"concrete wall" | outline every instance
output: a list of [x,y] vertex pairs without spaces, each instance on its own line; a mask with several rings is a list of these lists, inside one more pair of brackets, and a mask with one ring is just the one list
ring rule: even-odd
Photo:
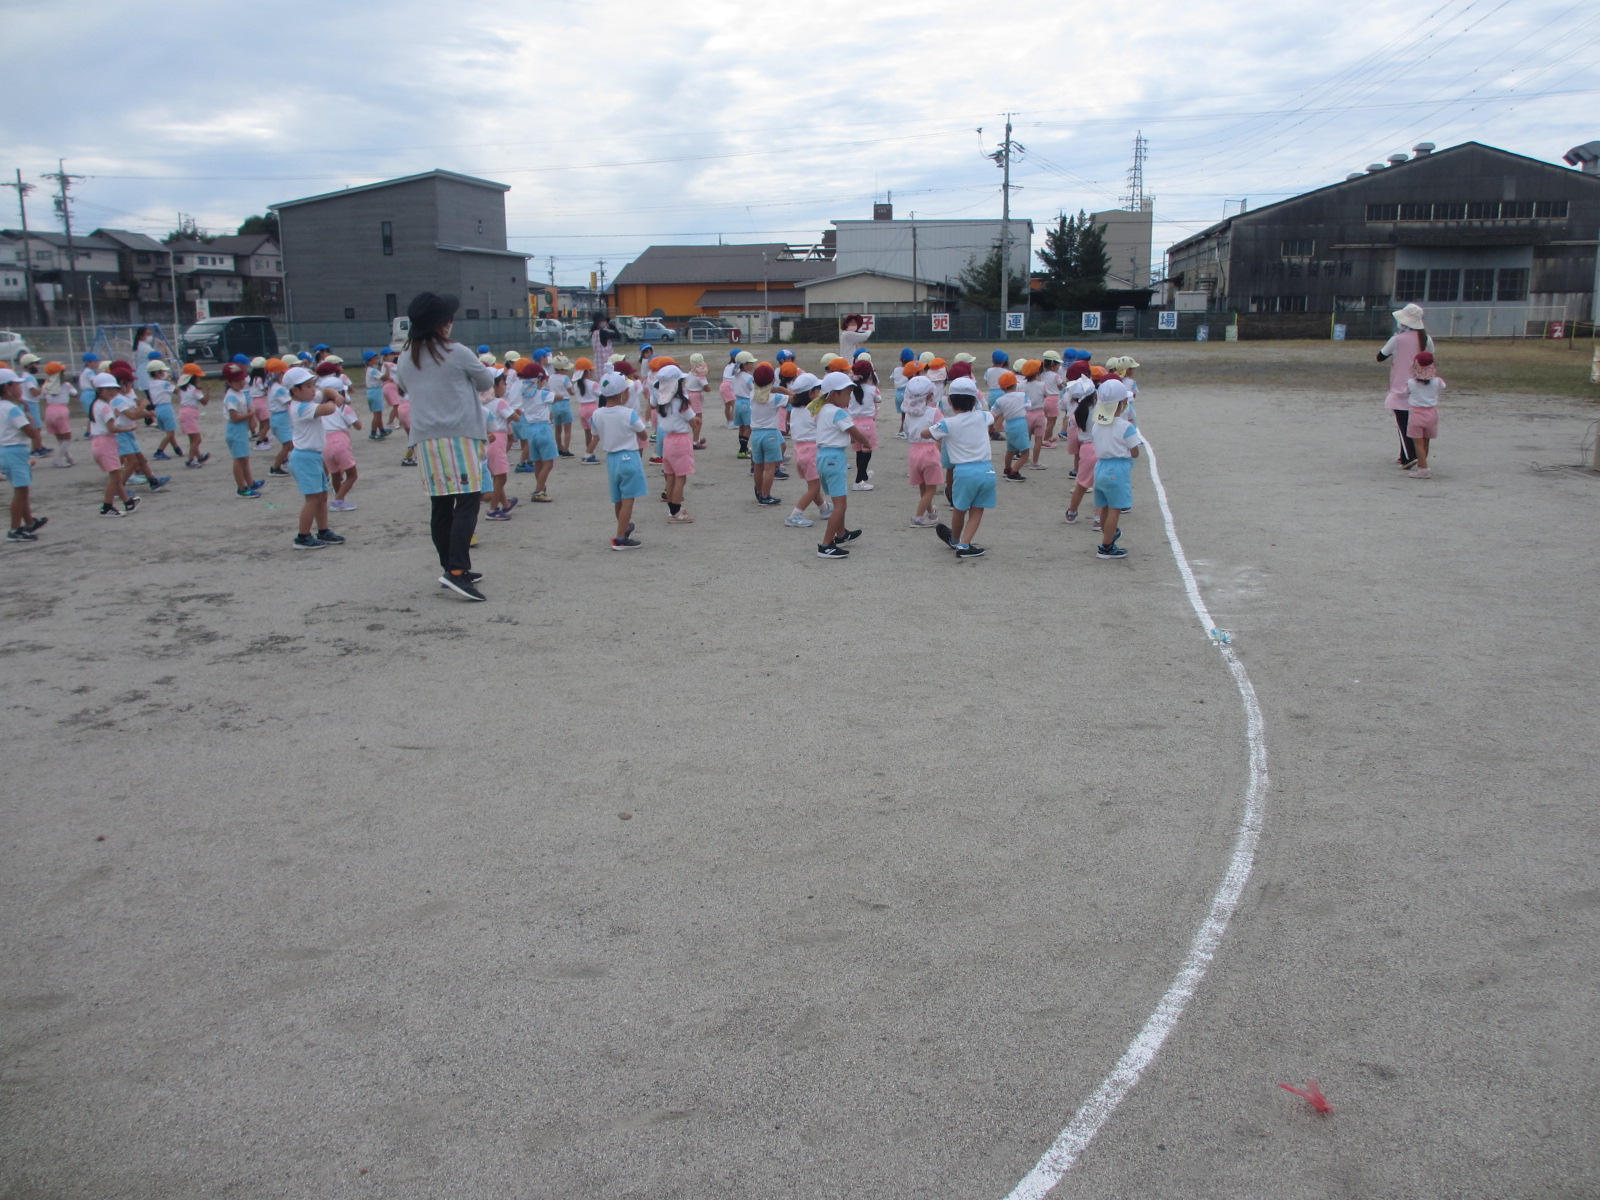
[[1110,274],[1119,282],[1114,286],[1135,289],[1146,287],[1149,281],[1153,234],[1153,203],[1147,200],[1143,209],[1138,212],[1120,209],[1091,213],[1090,218],[1096,225],[1103,226]]
[[[916,277],[937,282],[957,281],[975,255],[980,262],[1000,239],[1002,225],[998,219],[992,221],[908,220],[884,221],[835,221],[837,239],[836,270],[837,274],[866,270],[913,276],[913,226],[916,244]],[[1013,242],[1010,260],[1013,275],[1024,275],[1031,269],[1031,221],[1016,217],[1009,226]]]

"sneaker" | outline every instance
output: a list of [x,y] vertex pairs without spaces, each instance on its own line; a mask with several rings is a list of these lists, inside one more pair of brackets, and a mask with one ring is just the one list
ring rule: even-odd
[[325,544],[343,544],[346,540],[343,536],[339,535],[330,529],[323,529],[318,532],[316,539]]
[[490,520],[501,521],[510,519],[509,514],[503,508],[491,508],[486,515],[486,519]]
[[1417,460],[1402,458],[1396,461],[1400,469],[1409,471],[1417,465]]
[[738,427],[735,422],[731,421],[727,421],[725,424],[725,428],[729,430],[733,430]]
[[1414,467],[1407,472],[1408,476],[1412,478],[1425,479],[1431,478],[1431,469],[1422,467]]
[[1049,465],[1042,462],[1032,462],[1027,464],[1028,468],[1031,470],[1039,470],[1048,469]]
[[563,450],[558,450],[558,457],[563,458],[576,457],[574,452]]
[[515,497],[510,497],[502,510],[509,514],[519,503],[519,499]]
[[1119,509],[1119,512],[1123,514],[1129,513],[1133,511],[1133,507],[1131,505],[1128,507]]
[[737,453],[736,458],[742,460],[747,460],[751,459],[750,453],[746,450],[741,450]]
[[907,435],[903,429],[894,435],[897,440],[907,440]]
[[369,433],[369,440],[379,440],[379,435],[378,431],[374,430]]
[[1077,510],[1066,510],[1064,517],[1066,523],[1075,523],[1078,518],[1078,514]]
[[930,516],[918,515],[914,515],[910,520],[910,526],[914,528],[934,527],[938,522]]
[[1101,559],[1119,559],[1127,556],[1128,551],[1113,543],[1109,545],[1102,544],[1097,550],[1097,557]]
[[475,583],[464,573],[460,575],[447,574],[438,577],[438,582],[447,589],[466,599],[479,602],[484,601],[488,598],[479,591]]
[[819,510],[820,515],[825,518],[830,517],[834,511],[835,505],[831,500],[827,500],[822,505]]
[[535,469],[533,464],[530,460],[529,462],[519,462],[514,469],[514,473],[532,473]]
[[708,448],[708,443],[706,439],[702,438],[702,439],[694,443],[694,449],[699,450],[703,450]]
[[151,456],[153,461],[169,461],[171,456],[162,451],[157,451]]
[[133,512],[140,502],[140,497],[133,495],[129,495],[122,510],[124,514]]
[[1076,468],[1070,468],[1069,471],[1068,478],[1076,480],[1078,473]]
[[417,467],[418,464],[414,458],[406,457],[401,460],[400,465],[403,467]]
[[774,470],[774,480],[786,480],[790,478],[789,474],[780,467]]
[[795,513],[791,513],[786,519],[784,523],[785,527],[798,528],[807,528],[814,526],[814,521],[807,518],[802,514]]
[[1094,519],[1092,528],[1096,531],[1102,531],[1102,521],[1098,516]]
[[254,481],[249,485],[249,489],[259,495],[265,486],[264,481]]
[[938,522],[935,527],[937,535],[943,543],[949,546],[953,546],[952,536],[952,532],[949,526]]
[[694,523],[695,518],[687,513],[681,512],[677,514],[669,514],[668,518],[668,523],[675,524],[685,524]]
[[842,545],[856,540],[861,536],[863,531],[860,529],[853,530],[845,529],[833,539],[833,544],[838,545]]
[[1054,438],[1045,440],[1041,443],[1044,448],[1055,448],[1058,444],[1058,440]]
[[153,493],[161,491],[170,481],[171,477],[158,476],[153,479],[149,480],[149,490]]
[[6,536],[7,541],[15,543],[28,543],[38,541],[37,537],[26,529],[21,527],[9,530]]
[[817,557],[827,559],[844,559],[849,557],[849,551],[837,544],[830,545],[818,545],[817,550]]
[[[291,474],[287,469],[274,465],[269,468],[268,473],[270,476],[287,477]],[[415,465],[413,462],[411,465]]]
[[478,583],[485,577],[484,573],[471,570],[467,570],[462,573],[464,578],[474,584]]
[[245,488],[241,489],[236,489],[236,497],[241,498],[259,498],[260,494],[258,491],[252,488]]
[[781,502],[778,498],[770,496],[757,497],[757,502],[764,506],[768,506],[780,504]]
[[263,450],[270,448],[271,442],[269,438],[259,438],[254,444],[254,449]]
[[636,528],[636,524],[630,521],[626,529],[624,537],[626,538],[630,537]]
[[200,461],[191,459],[185,461],[185,467],[189,469],[197,469],[203,465]]
[[850,490],[860,492],[862,492],[874,490],[874,485],[868,481],[861,481],[850,484]]
[[583,458],[581,461],[584,465],[598,465],[599,460],[595,455],[590,455]]
[[378,432],[378,440],[383,440],[388,438],[393,433],[393,429],[384,429],[379,431]]
[[353,511],[356,507],[353,503],[343,499],[337,498],[329,502],[329,507],[330,511]]
[[664,463],[664,458],[660,456],[652,456],[647,461],[653,465],[660,465]]
[[48,517],[33,517],[24,527],[28,533],[35,533],[47,524],[49,519]]
[[610,547],[613,551],[622,551],[637,548],[642,544],[638,541],[630,536],[622,538],[611,538]]
[[986,552],[985,548],[971,544],[967,544],[956,548],[956,553],[959,558],[974,558],[983,556]]
[[552,498],[544,491],[533,493],[530,497],[530,501],[536,503],[548,503],[552,502]]
[[121,517],[125,514],[113,505],[104,503],[100,506],[99,515],[103,517]]
[[294,548],[303,550],[324,548],[325,543],[310,534],[297,534],[292,543]]

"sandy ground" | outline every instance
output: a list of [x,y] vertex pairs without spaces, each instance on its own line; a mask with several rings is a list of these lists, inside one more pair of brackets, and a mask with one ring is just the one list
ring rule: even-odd
[[[1003,1197],[1107,1072],[1168,983],[1224,867],[1246,773],[1241,710],[1230,679],[1187,607],[1143,469],[1121,564],[1095,560],[1091,530],[1062,524],[1066,462],[1000,494],[984,560],[957,563],[910,516],[902,443],[885,443],[874,493],[849,497],[860,548],[845,564],[816,560],[811,537],[753,502],[729,432],[715,428],[689,495],[698,525],[668,529],[658,501],[640,502],[642,551],[609,554],[604,472],[562,461],[551,485],[558,502],[480,528],[488,605],[462,603],[436,588],[420,484],[393,443],[356,446],[365,473],[336,550],[291,552],[296,499],[276,480],[263,501],[234,500],[224,465],[186,473],[125,521],[96,520],[94,469],[38,471],[37,509],[53,519],[35,548],[0,547],[7,741],[0,882],[0,1197]],[[1265,710],[1273,783],[1255,877],[1208,979],[1167,1048],[1055,1197],[1590,1197],[1600,1192],[1595,1025],[1600,891],[1595,862],[1600,478],[1573,469],[1594,405],[1460,390],[1446,410],[1431,483],[1400,476],[1380,387],[1319,386],[1315,360],[1240,383],[1179,346],[1146,354],[1140,421],[1156,444],[1180,531],[1218,621],[1235,633]],[[1315,1077],[1338,1109],[1322,1119],[1275,1085]]]

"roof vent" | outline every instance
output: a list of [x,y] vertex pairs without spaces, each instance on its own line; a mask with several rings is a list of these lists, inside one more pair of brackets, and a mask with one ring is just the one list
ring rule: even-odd
[[1361,179],[1365,177],[1365,172],[1352,172],[1345,177],[1347,181],[1351,181]]
[[1388,156],[1387,160],[1390,165],[1398,165],[1409,161],[1409,156],[1402,153],[1396,153]]
[[1366,169],[1368,173],[1377,173],[1386,169],[1387,163],[1378,162],[1369,164]]
[[1436,148],[1435,144],[1431,142],[1425,142],[1417,144],[1413,148],[1413,154],[1419,158],[1432,153]]
[[1563,157],[1568,164],[1579,168],[1583,173],[1593,175],[1600,174],[1600,139],[1575,147],[1567,152]]

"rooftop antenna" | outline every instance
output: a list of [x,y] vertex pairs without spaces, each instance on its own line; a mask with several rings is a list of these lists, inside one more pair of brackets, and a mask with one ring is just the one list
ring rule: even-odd
[[1136,131],[1133,161],[1128,173],[1128,192],[1123,198],[1125,208],[1130,211],[1142,211],[1145,202],[1144,179],[1144,165],[1146,158],[1148,142],[1142,135],[1142,131]]

